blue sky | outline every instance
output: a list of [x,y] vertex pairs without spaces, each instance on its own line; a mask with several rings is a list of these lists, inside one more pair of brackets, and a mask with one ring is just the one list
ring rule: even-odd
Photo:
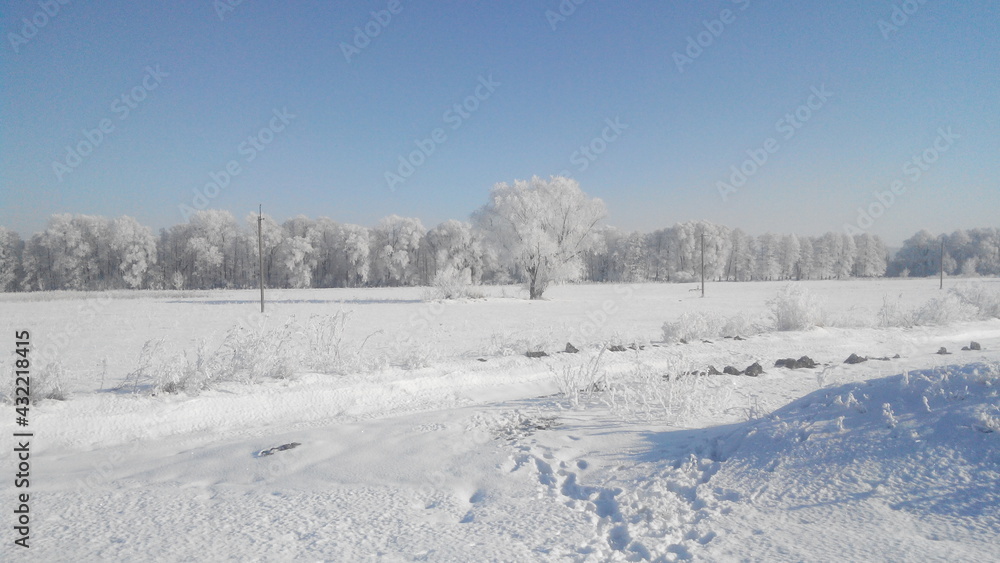
[[[0,66],[0,224],[30,236],[55,212],[133,216],[156,229],[184,221],[180,205],[195,206],[198,191],[232,165],[229,181],[207,204],[244,216],[260,204],[278,220],[300,214],[368,225],[391,213],[421,218],[427,228],[449,218],[467,219],[497,182],[569,171],[587,193],[606,200],[610,225],[647,231],[692,219],[705,219],[757,233],[768,231],[813,235],[858,224],[859,206],[880,214],[861,225],[895,245],[922,227],[937,232],[996,225],[1000,201],[1000,4],[986,0],[961,2],[852,0],[833,2],[756,1],[656,2],[565,1],[559,19],[560,1],[399,1],[385,26],[374,20],[391,2],[244,1],[221,14],[212,0],[177,2],[71,2],[49,17],[35,0],[3,3]],[[417,141],[434,152],[415,156],[412,173],[389,188],[386,172],[400,174],[399,161],[419,149]],[[720,197],[719,182],[729,183],[734,167],[752,171],[736,191]],[[342,48],[367,26],[378,33],[348,58]],[[881,214],[873,191],[890,191],[895,181],[900,192]],[[780,121],[794,112],[807,117],[788,139]],[[65,147],[87,147],[87,133],[99,143],[77,162]],[[674,53],[686,56],[690,40],[704,44],[679,66]],[[25,30],[25,18],[45,25]],[[821,103],[813,91],[829,92]],[[576,152],[588,146],[601,154]]]

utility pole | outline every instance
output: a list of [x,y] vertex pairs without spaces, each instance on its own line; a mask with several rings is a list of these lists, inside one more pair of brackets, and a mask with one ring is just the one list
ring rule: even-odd
[[945,242],[943,237],[941,242],[940,261],[940,284],[939,289],[943,289],[944,272],[943,267],[944,252],[945,246]]
[[701,234],[701,297],[704,298],[705,294],[705,234],[703,231]]
[[263,264],[262,241],[262,205],[260,203],[258,221],[258,242],[259,260],[260,300],[261,312],[264,313],[264,287]]

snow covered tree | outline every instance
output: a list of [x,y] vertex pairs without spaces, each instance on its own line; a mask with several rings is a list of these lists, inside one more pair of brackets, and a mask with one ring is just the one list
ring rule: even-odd
[[757,237],[756,273],[759,279],[766,280],[775,280],[781,277],[782,271],[780,260],[780,242],[777,236],[772,233],[766,233]]
[[799,275],[797,271],[800,259],[801,245],[797,236],[793,234],[789,235],[783,235],[780,240],[779,247],[780,247],[778,260],[779,264],[780,276],[783,279],[790,279]]
[[346,224],[342,226],[343,238],[343,250],[345,262],[345,285],[353,287],[366,284],[370,281],[371,265],[371,242],[372,234],[370,229],[358,225]]
[[316,262],[313,253],[313,247],[308,237],[302,236],[294,236],[285,240],[281,247],[281,259],[288,285],[293,288],[311,288],[313,268]]
[[112,263],[117,265],[118,273],[123,284],[128,288],[137,289],[143,286],[150,268],[157,260],[156,240],[149,228],[141,225],[133,217],[123,216],[111,222],[108,245],[112,259]]
[[598,226],[607,213],[602,200],[586,196],[574,179],[556,176],[545,181],[537,176],[528,181],[516,180],[513,184],[499,183],[492,188],[488,203],[474,214],[474,223],[487,234],[488,240],[500,250],[499,255],[504,263],[517,270],[526,282],[530,299],[539,299],[551,283],[579,278],[582,271],[582,254],[598,241],[600,233]]
[[0,227],[0,292],[12,291],[16,289],[19,278],[19,273],[21,266],[21,256],[23,249],[23,243],[18,233],[4,227]]
[[730,262],[726,276],[728,280],[730,277],[735,281],[744,281],[753,279],[755,275],[754,264],[755,250],[754,243],[754,239],[748,235],[741,229],[737,228],[730,233],[731,247],[732,248]]
[[455,220],[448,220],[430,230],[426,235],[425,239],[433,264],[432,269],[435,273],[446,270],[451,270],[457,272],[468,272],[470,283],[479,283],[482,279],[483,261],[482,234],[472,228],[471,224]]
[[417,259],[421,241],[426,231],[418,218],[406,218],[394,215],[382,219],[372,232],[373,262],[374,278],[382,285],[407,285],[416,283],[419,272]]
[[859,277],[876,277],[885,275],[887,264],[887,252],[884,244],[881,239],[869,233],[854,235],[856,250],[855,265],[853,275]]
[[940,243],[931,233],[925,230],[921,230],[912,237],[904,241],[902,248],[898,251],[890,267],[890,275],[898,276],[905,270],[909,276],[918,277],[924,277],[936,274],[938,270]]

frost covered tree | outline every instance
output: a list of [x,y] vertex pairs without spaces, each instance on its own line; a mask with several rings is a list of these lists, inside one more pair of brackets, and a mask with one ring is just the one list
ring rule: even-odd
[[790,279],[794,277],[798,277],[798,271],[801,249],[801,245],[797,236],[792,234],[782,236],[779,244],[780,248],[779,253],[779,261],[780,277],[784,279]]
[[856,251],[855,262],[853,275],[860,277],[877,277],[885,275],[887,266],[887,252],[884,244],[880,238],[869,233],[854,235]]
[[307,288],[312,286],[312,273],[316,262],[313,251],[313,247],[308,237],[302,236],[294,236],[284,240],[281,249],[281,260],[288,286],[295,288]]
[[374,259],[372,265],[375,280],[380,284],[394,286],[415,284],[420,274],[418,260],[421,241],[426,231],[418,218],[408,218],[392,215],[382,219],[372,231],[372,252]]
[[143,287],[151,266],[155,264],[157,259],[156,239],[149,228],[141,225],[133,217],[123,216],[111,222],[108,245],[112,263],[116,265],[121,282],[128,288],[137,289]]
[[343,239],[343,250],[345,269],[345,285],[352,287],[368,284],[370,278],[371,266],[371,230],[362,226],[345,223],[342,227]]
[[425,238],[427,249],[432,261],[432,271],[436,274],[443,271],[458,272],[468,272],[469,283],[478,283],[482,280],[483,268],[482,234],[472,228],[471,224],[455,220],[448,220],[428,231]]
[[21,265],[21,255],[23,251],[23,243],[18,233],[4,227],[0,227],[0,292],[12,291],[16,289]]
[[730,233],[731,247],[732,248],[730,262],[726,276],[728,280],[730,277],[735,281],[744,281],[753,279],[755,274],[754,265],[755,250],[754,239],[741,229],[737,228]]
[[897,276],[906,271],[909,276],[922,277],[936,274],[939,262],[939,255],[940,243],[928,230],[921,230],[909,239],[905,240],[902,247],[897,253],[890,267],[890,275]]
[[756,273],[759,279],[768,280],[775,280],[781,277],[782,271],[780,260],[780,242],[777,236],[772,233],[766,233],[757,237]]
[[503,262],[523,276],[531,299],[539,299],[550,284],[554,282],[577,279],[581,275],[583,263],[582,254],[598,242],[600,233],[599,224],[606,214],[605,204],[600,199],[587,196],[580,188],[576,181],[566,177],[554,176],[547,181],[536,176],[529,180],[515,180],[513,184],[501,183],[495,185],[490,192],[489,202],[474,214],[474,222],[487,236],[489,241],[499,250],[498,255]]

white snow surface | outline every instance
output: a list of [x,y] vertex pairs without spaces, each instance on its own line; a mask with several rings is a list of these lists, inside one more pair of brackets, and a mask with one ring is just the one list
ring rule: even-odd
[[[13,546],[14,406],[0,405],[5,463],[0,506],[5,517],[1,561],[998,561],[1000,554],[1000,319],[911,328],[878,328],[876,318],[885,298],[913,308],[941,294],[934,279],[800,282],[825,302],[829,326],[683,344],[661,342],[660,326],[685,312],[708,311],[765,318],[767,302],[783,283],[711,283],[703,300],[691,285],[561,286],[550,289],[544,301],[528,302],[516,288],[490,288],[486,299],[448,302],[425,301],[420,288],[271,291],[265,316],[249,291],[0,294],[0,324],[12,350],[14,330],[31,330],[35,367],[58,359],[68,400],[45,400],[31,408],[31,549]],[[374,361],[342,375],[300,368],[290,377],[247,384],[226,381],[199,392],[164,393],[122,386],[147,340],[162,339],[171,353],[192,353],[201,339],[215,347],[236,323],[267,325],[349,310],[347,346],[364,348]],[[567,396],[567,376],[598,360],[606,391]],[[755,361],[765,369],[760,377],[685,374],[730,365],[742,369]],[[814,369],[775,368],[774,360],[807,355],[822,365]],[[627,382],[660,402],[645,402],[615,382]],[[851,365],[842,362],[851,354],[888,358]],[[294,441],[302,445],[263,457],[257,452]],[[600,352],[607,343],[636,344],[636,350]],[[559,354],[568,340],[582,350],[579,354]],[[546,349],[548,357],[525,358],[526,349]],[[983,350],[960,350],[975,339]]]

